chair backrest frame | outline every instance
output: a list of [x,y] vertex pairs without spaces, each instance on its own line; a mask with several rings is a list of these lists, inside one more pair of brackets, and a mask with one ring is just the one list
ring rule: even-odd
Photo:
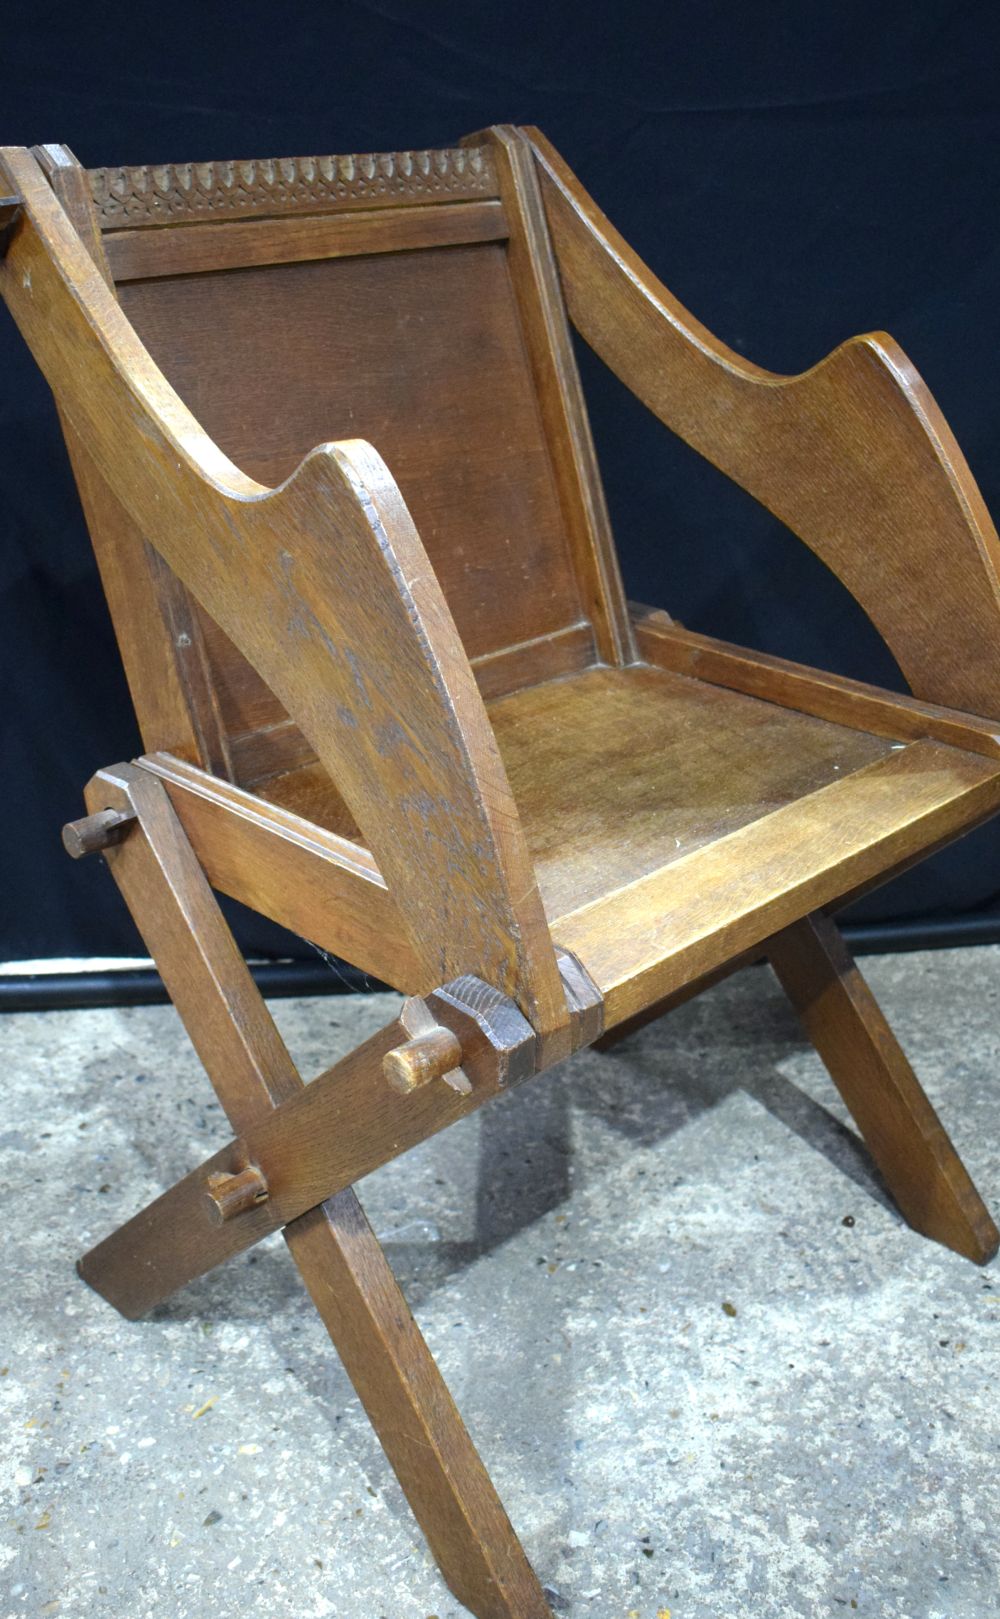
[[[487,696],[497,695],[523,680],[525,664],[542,676],[636,656],[530,151],[520,131],[498,128],[442,152],[84,171],[64,148],[39,148],[36,153],[85,244],[152,357],[230,459],[262,484],[279,485],[314,444],[348,429],[373,441],[398,478]],[[69,445],[147,749],[170,751],[248,788],[314,757],[314,750],[258,675],[151,548],[69,433]],[[339,293],[344,318],[327,313]]]
[[77,449],[134,526],[275,693],[341,791],[401,913],[432,983],[475,972],[516,1001],[540,1033],[567,1026],[568,1015],[556,959],[515,805],[479,691],[431,564],[392,476],[374,448],[360,440],[317,446],[277,491],[257,484],[226,458],[163,377],[138,339],[36,160],[21,148],[0,149],[0,168],[22,207],[0,274],[0,290],[51,386]]

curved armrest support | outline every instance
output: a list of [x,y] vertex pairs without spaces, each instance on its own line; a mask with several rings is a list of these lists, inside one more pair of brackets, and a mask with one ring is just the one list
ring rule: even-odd
[[61,406],[108,484],[154,546],[274,691],[336,782],[412,930],[414,947],[434,985],[471,971],[512,996],[540,1032],[566,1023],[567,1015],[553,948],[520,823],[490,724],[447,604],[399,490],[380,456],[362,440],[319,446],[276,491],[253,482],[228,461],[169,386],[133,332],[33,159],[21,149],[4,149],[0,158],[24,205],[0,275],[0,288]]
[[625,384],[669,427],[786,523],[842,581],[884,637],[916,697],[985,715],[1000,716],[1000,543],[971,472],[929,391],[901,349],[884,333],[855,337],[801,376],[782,377],[750,364],[715,338],[680,305],[615,231],[542,135],[530,132],[569,315],[583,337]]

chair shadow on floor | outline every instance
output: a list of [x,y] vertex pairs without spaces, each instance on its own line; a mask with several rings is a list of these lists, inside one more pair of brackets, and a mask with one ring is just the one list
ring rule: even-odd
[[[573,1111],[580,1109],[648,1149],[739,1093],[747,1095],[863,1192],[903,1223],[858,1134],[781,1072],[782,1065],[807,1053],[818,1064],[793,1012],[769,971],[750,968],[628,1037],[609,1052],[590,1050],[480,1112],[476,1121],[477,1163],[466,1187],[448,1186],[467,1201],[472,1236],[462,1240],[399,1239],[381,1232],[387,1255],[414,1309],[462,1271],[531,1228],[566,1202],[571,1188]],[[217,1271],[198,1279],[155,1312],[155,1319],[179,1321],[200,1317],[227,1321],[266,1317],[301,1294],[301,1285],[279,1241],[274,1238]],[[418,1225],[429,1213],[421,1200],[395,1226]],[[234,1273],[244,1264],[255,1270],[241,1287]]]

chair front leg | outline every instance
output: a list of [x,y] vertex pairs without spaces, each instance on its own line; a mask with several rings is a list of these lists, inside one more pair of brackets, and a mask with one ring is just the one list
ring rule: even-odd
[[[451,1591],[480,1619],[553,1619],[545,1596],[353,1190],[349,1188],[287,1225],[285,1239]],[[234,1128],[239,1131],[302,1090],[302,1081],[245,964],[160,781],[138,767],[127,765],[98,774],[87,791],[91,813],[109,809],[121,812],[121,840],[107,847],[108,863]]]

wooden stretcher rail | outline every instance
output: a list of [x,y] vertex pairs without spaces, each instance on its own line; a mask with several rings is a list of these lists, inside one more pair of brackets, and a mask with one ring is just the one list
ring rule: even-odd
[[368,850],[172,756],[163,753],[146,756],[137,762],[162,781],[211,886],[405,993],[419,994],[433,986],[411,948],[407,927]]
[[[494,1099],[501,1088],[491,1075],[462,1092],[440,1081],[401,1094],[389,1086],[382,1074],[383,1059],[406,1038],[406,1028],[396,1019],[284,1103],[252,1124],[150,1205],[97,1250],[90,1263],[128,1276],[128,1256],[142,1246],[142,1278],[133,1278],[115,1304],[133,1318],[145,1313],[192,1279],[246,1249],[402,1153]],[[204,1200],[213,1176],[232,1176],[248,1164],[260,1167],[268,1190],[267,1197],[235,1218],[215,1223]],[[177,1232],[189,1233],[188,1244],[178,1244]]]
[[727,643],[683,628],[661,611],[633,605],[638,643],[644,656],[657,666],[833,722],[904,742],[929,738],[992,758],[1000,758],[1000,722],[932,704]]

